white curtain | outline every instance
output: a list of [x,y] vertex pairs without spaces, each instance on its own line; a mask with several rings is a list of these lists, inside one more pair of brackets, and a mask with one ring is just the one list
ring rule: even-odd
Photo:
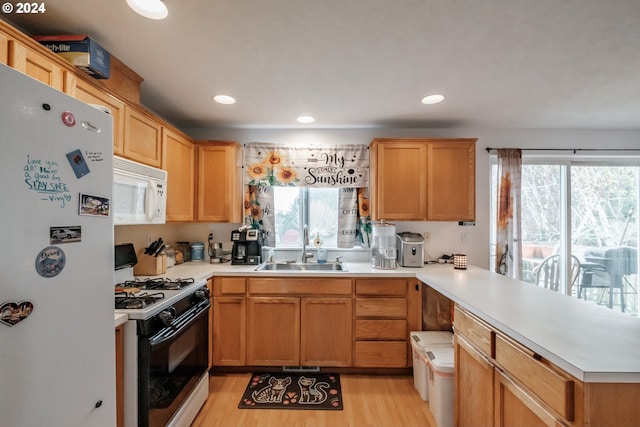
[[496,257],[495,272],[517,279],[522,279],[522,253],[521,230],[521,149],[498,149],[498,179],[496,239]]

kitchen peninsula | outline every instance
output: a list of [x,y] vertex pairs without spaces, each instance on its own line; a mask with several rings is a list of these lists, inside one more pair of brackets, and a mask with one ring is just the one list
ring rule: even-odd
[[[463,390],[457,393],[457,408],[460,425],[465,425],[465,410],[469,405],[484,406],[491,425],[507,425],[513,412],[531,411],[537,421],[542,420],[550,425],[639,425],[640,419],[635,408],[640,398],[640,348],[633,339],[640,336],[640,322],[635,318],[567,296],[561,295],[475,267],[455,271],[451,265],[428,265],[422,268],[400,268],[393,270],[375,270],[366,263],[346,263],[348,272],[291,272],[255,271],[255,266],[237,266],[191,262],[167,270],[167,276],[206,278],[226,277],[245,278],[326,278],[356,281],[362,279],[416,279],[453,301],[456,307],[455,315],[457,371],[465,371],[458,379],[474,375],[470,360],[482,360],[489,376],[485,381],[472,381],[472,387],[483,387],[490,392],[490,403],[485,394],[478,398],[477,390]],[[487,344],[486,355],[479,351],[472,357],[466,357],[469,352],[484,348],[483,341]],[[513,407],[515,399],[503,400],[505,395],[513,396],[525,408]],[[468,382],[458,383],[458,388],[469,386]]]

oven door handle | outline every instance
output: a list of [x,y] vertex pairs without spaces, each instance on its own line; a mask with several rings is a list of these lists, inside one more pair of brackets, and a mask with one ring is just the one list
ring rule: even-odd
[[170,326],[163,329],[149,339],[149,342],[151,346],[161,345],[163,343],[170,340],[193,324],[201,317],[208,314],[210,306],[210,302],[206,300],[199,305],[188,311],[178,318],[174,320]]

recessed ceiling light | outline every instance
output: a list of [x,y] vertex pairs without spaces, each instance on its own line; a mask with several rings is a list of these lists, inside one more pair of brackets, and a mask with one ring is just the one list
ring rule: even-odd
[[301,116],[297,118],[297,120],[299,123],[303,123],[308,124],[308,123],[312,123],[316,120],[313,117],[309,116]]
[[436,95],[430,95],[423,98],[422,98],[421,102],[424,104],[435,104],[440,102],[444,100],[444,96],[439,94],[434,94]]
[[160,0],[126,0],[129,7],[137,13],[147,18],[156,20],[165,19],[168,15],[168,10],[164,3]]
[[215,95],[213,98],[215,102],[228,105],[233,104],[237,101],[232,96],[226,95]]

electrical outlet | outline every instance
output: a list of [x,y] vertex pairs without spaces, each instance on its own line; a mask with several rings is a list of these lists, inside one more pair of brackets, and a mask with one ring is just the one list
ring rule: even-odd
[[425,243],[430,243],[430,241],[431,233],[429,231],[425,231],[422,233],[424,240]]
[[153,238],[153,234],[150,233],[146,235],[147,241],[147,247],[151,245],[151,244],[155,239]]

